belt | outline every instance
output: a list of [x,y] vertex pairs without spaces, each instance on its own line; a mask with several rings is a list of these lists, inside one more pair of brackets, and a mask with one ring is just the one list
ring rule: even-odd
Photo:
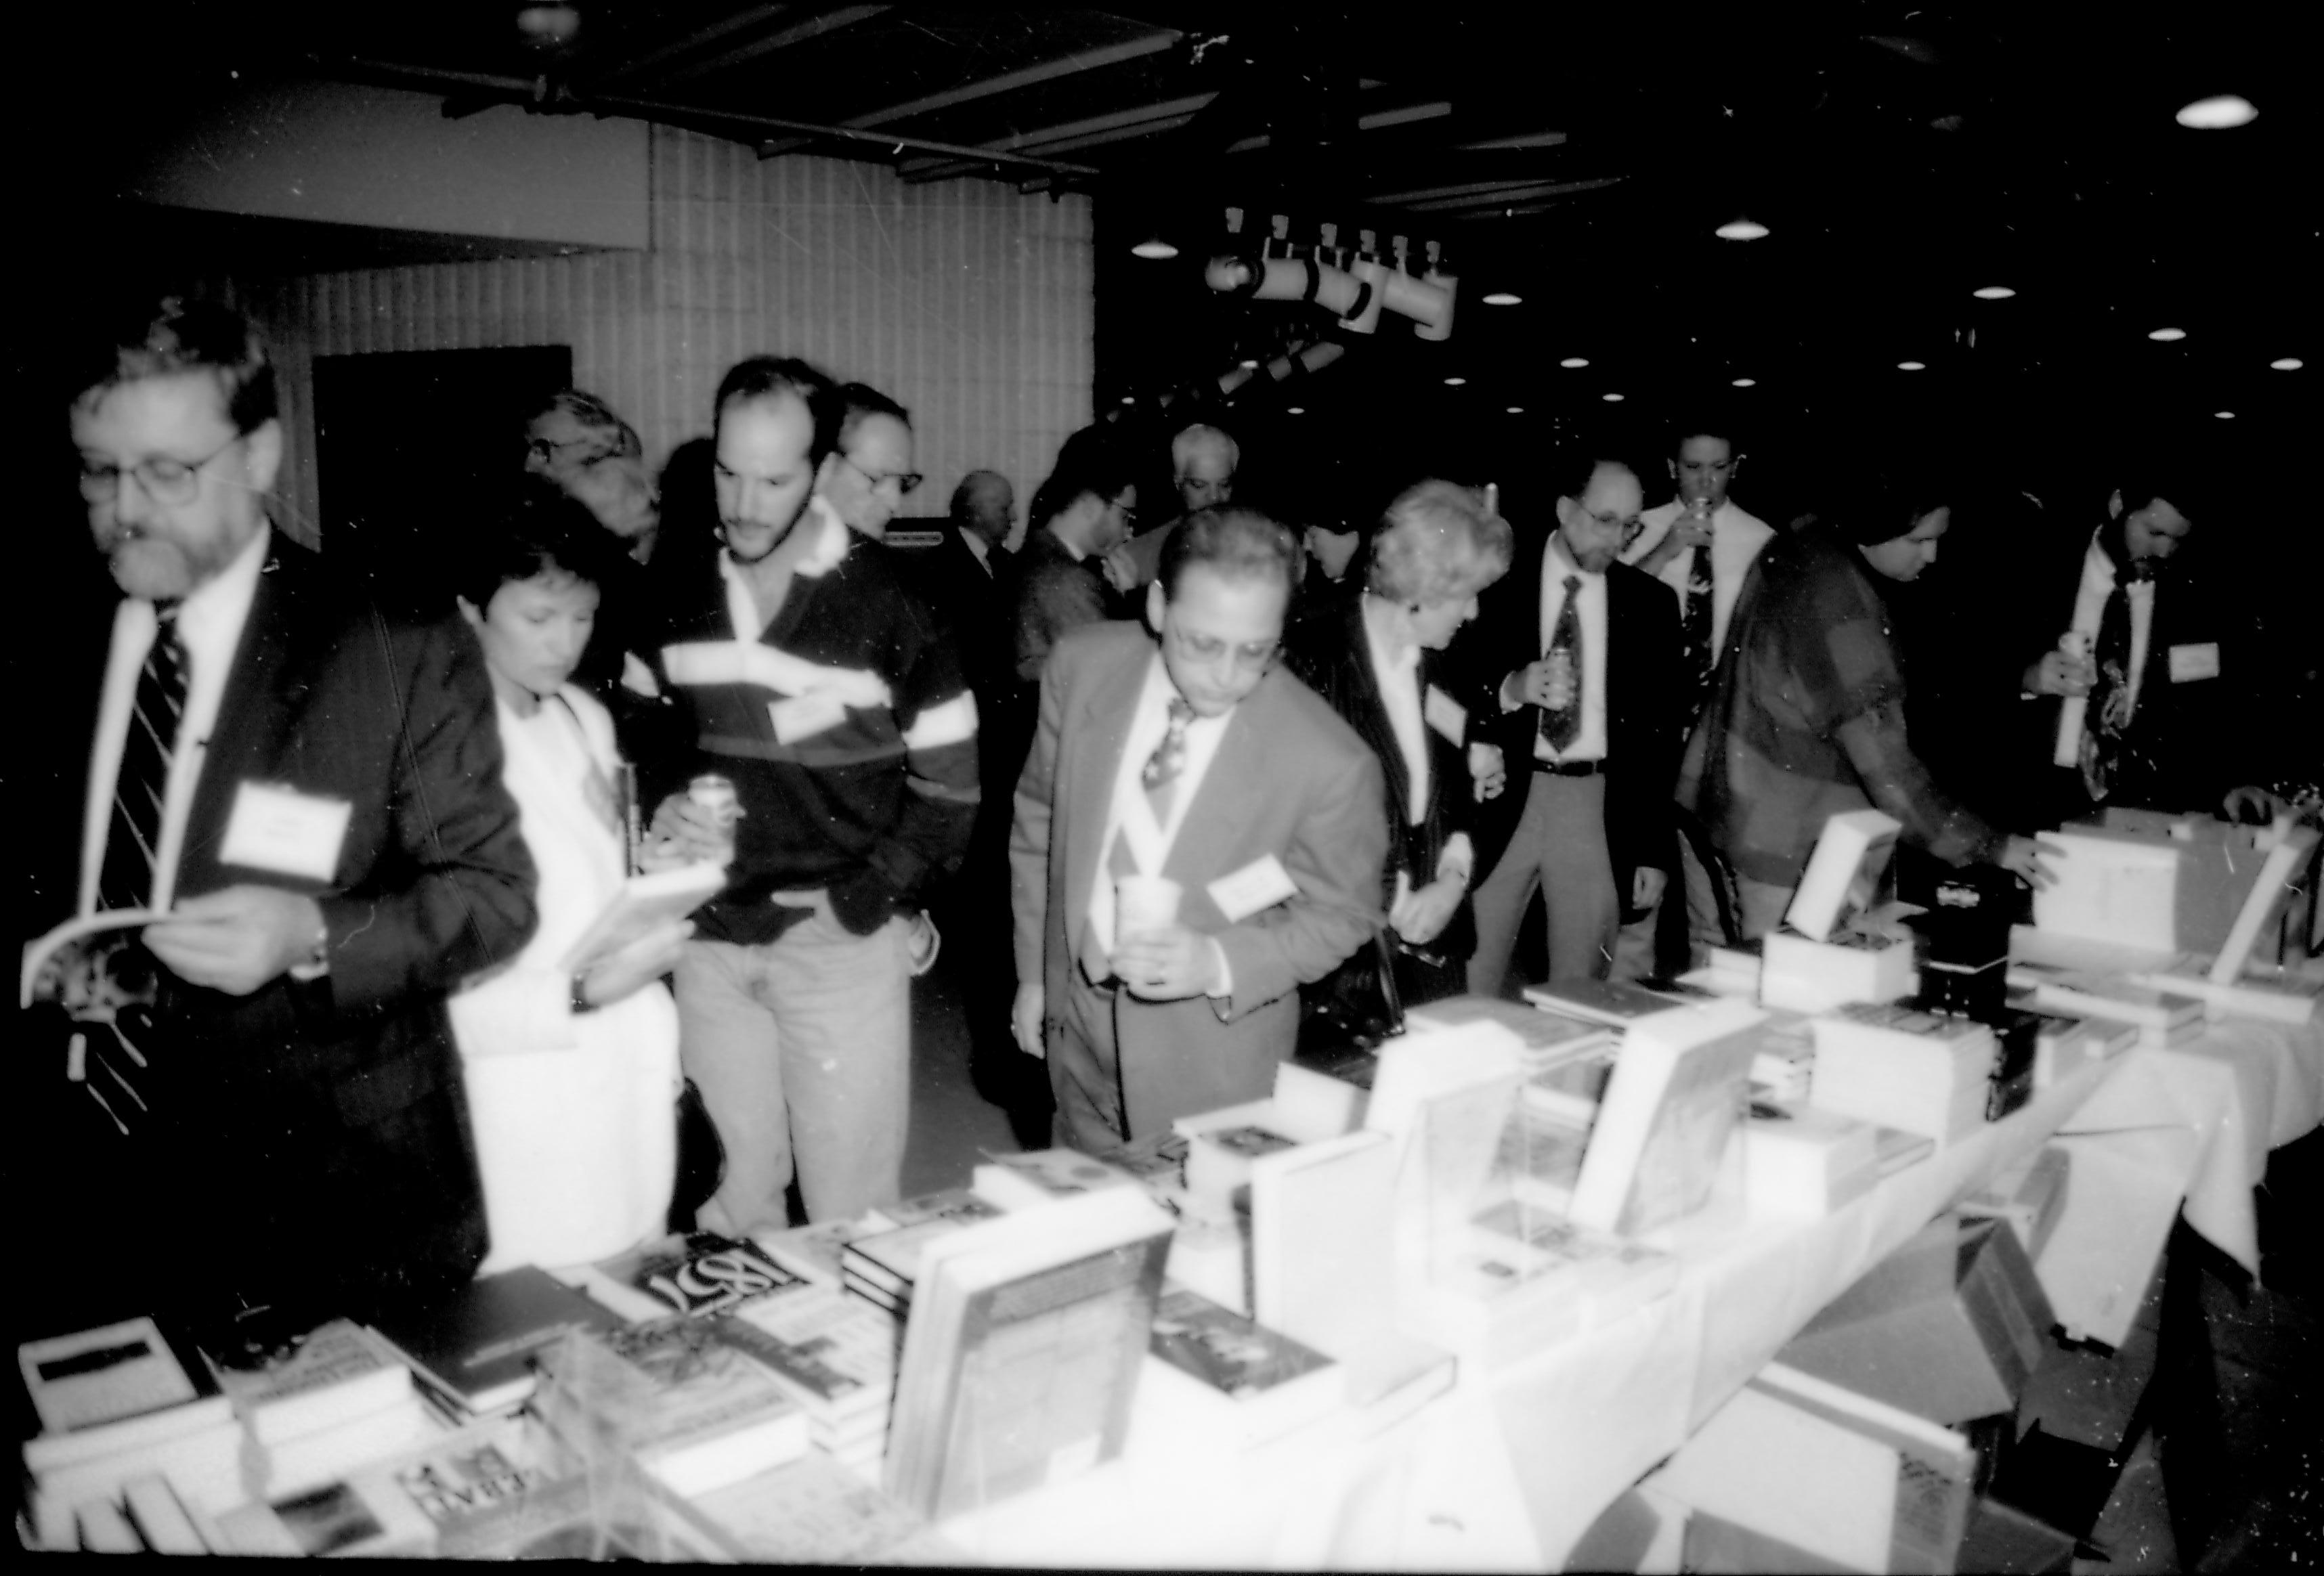
[[1535,772],[1561,777],[1583,778],[1600,774],[1606,770],[1607,762],[1603,758],[1591,760],[1560,762],[1543,761],[1536,758],[1532,764]]

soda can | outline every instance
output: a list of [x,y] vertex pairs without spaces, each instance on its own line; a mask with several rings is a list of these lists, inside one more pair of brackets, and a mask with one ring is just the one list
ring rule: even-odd
[[738,796],[733,784],[724,776],[705,773],[691,779],[688,786],[688,799],[694,804],[708,812],[722,831],[732,832],[742,812]]

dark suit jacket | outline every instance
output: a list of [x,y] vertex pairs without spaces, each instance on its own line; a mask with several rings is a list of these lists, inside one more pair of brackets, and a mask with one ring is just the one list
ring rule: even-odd
[[[1366,942],[1381,918],[1379,880],[1387,840],[1379,766],[1370,749],[1297,679],[1277,668],[1236,709],[1160,872],[1182,884],[1181,923],[1220,940],[1232,973],[1232,998],[1218,1005],[1204,998],[1151,1003],[1123,994],[1117,1010],[1120,1098],[1133,1141],[1167,1131],[1173,1119],[1268,1094],[1277,1064],[1293,1054],[1299,1020],[1296,986],[1320,978]],[[1083,933],[1125,739],[1157,646],[1141,627],[1114,622],[1069,632],[1043,676],[1038,734],[1017,790],[1010,853],[1019,979],[1045,982],[1051,1075],[1096,1087],[1102,1075],[1088,1049],[1064,1033],[1056,1013],[1079,966],[1073,948]],[[1299,889],[1296,896],[1231,924],[1207,886],[1272,855]]]
[[[1424,720],[1430,764],[1430,787],[1423,818],[1416,824],[1406,821],[1411,776],[1394,731],[1370,656],[1360,596],[1328,605],[1296,623],[1285,640],[1284,663],[1326,702],[1372,751],[1382,770],[1384,821],[1388,839],[1382,884],[1383,906],[1393,897],[1396,874],[1405,872],[1416,889],[1434,879],[1439,859],[1454,834],[1469,833],[1474,844],[1478,809],[1466,761],[1466,736],[1456,742]],[[1449,958],[1465,958],[1474,946],[1473,917],[1465,899],[1446,930],[1428,949]],[[1452,695],[1441,653],[1423,650],[1419,666],[1424,696],[1431,686]]]
[[[2218,594],[2222,585],[2196,546],[2169,559],[2155,586],[2151,635],[2124,761],[2106,803],[2119,806],[2216,814],[2226,792],[2264,774],[2254,747],[2256,736],[2283,718],[2266,718],[2256,701],[2264,685],[2256,611],[2248,600],[2234,605]],[[2018,723],[2012,756],[2020,762],[2019,781],[2042,788],[2009,807],[2007,817],[2026,829],[2052,826],[2096,813],[2077,770],[2052,765],[2062,700],[2052,696],[2020,701],[1997,696],[1995,705],[2014,709]],[[2020,646],[2004,677],[2013,694],[2028,665],[2040,659],[2071,622],[2089,538],[2083,535],[2034,563],[2024,576],[2025,611],[2018,621]],[[2214,648],[2218,676],[2173,682],[2170,655],[2174,648]],[[2114,596],[2126,594],[2119,573]]]
[[[1668,586],[1633,567],[1618,563],[1608,570],[1606,816],[1609,848],[1616,886],[1627,915],[1633,871],[1641,866],[1671,871],[1676,857],[1673,806],[1685,705],[1680,664],[1683,639],[1676,598]],[[1483,594],[1476,625],[1480,666],[1498,680],[1541,657],[1541,585],[1547,535],[1521,536],[1510,572]],[[1503,847],[1524,802],[1542,710],[1530,705],[1500,714],[1497,702],[1485,707],[1487,737],[1503,747],[1509,776],[1509,790],[1483,807],[1489,844]]]
[[[143,1175],[146,1219],[72,1222],[157,1237],[174,1229],[199,1245],[188,1274],[249,1297],[316,1297],[352,1312],[383,1293],[452,1285],[472,1273],[485,1247],[483,1212],[458,1068],[442,999],[466,977],[515,954],[533,928],[532,868],[505,789],[489,678],[471,632],[458,622],[392,626],[309,552],[276,541],[235,652],[189,818],[177,890],[187,898],[247,882],[298,890],[317,899],[329,930],[327,976],[305,982],[282,975],[240,999],[161,977],[152,1074],[161,1131],[152,1142],[119,1138],[64,1158]],[[332,880],[323,882],[223,862],[219,856],[239,787],[268,782],[353,806]],[[109,624],[97,620],[74,676],[88,696],[78,733],[60,752],[60,817],[42,928],[69,916],[76,898],[83,788]],[[34,1084],[44,1101],[64,1092],[51,1075]]]
[[1043,529],[1031,532],[1016,558],[1010,603],[1013,612],[1013,664],[1015,675],[1027,694],[1038,685],[1049,651],[1065,633],[1085,624],[1125,616],[1096,557],[1077,560],[1052,531]]

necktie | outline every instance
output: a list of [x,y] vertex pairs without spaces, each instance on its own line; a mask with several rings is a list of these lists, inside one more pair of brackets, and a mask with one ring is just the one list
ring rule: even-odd
[[1553,659],[1563,651],[1572,677],[1572,694],[1565,707],[1554,711],[1545,708],[1541,723],[1542,735],[1554,750],[1562,752],[1571,745],[1580,731],[1583,680],[1583,655],[1579,599],[1581,582],[1578,576],[1569,575],[1563,580],[1564,599],[1547,654]]
[[138,679],[118,774],[99,885],[100,900],[109,910],[143,907],[152,902],[165,795],[186,692],[184,653],[175,626],[175,609],[161,612],[160,625]]
[[[1167,827],[1178,779],[1185,768],[1187,728],[1194,714],[1191,705],[1179,697],[1168,701],[1167,733],[1140,769],[1140,780],[1157,827]],[[1107,872],[1116,880],[1140,872],[1125,831],[1117,830],[1107,856]],[[1086,926],[1080,952],[1088,978],[1101,984],[1111,973],[1110,963],[1097,940],[1093,926]]]
[[[169,776],[186,694],[184,651],[175,627],[175,608],[161,609],[159,626],[137,682],[118,772],[99,883],[99,901],[108,909],[140,908],[151,904]],[[124,1136],[149,1127],[152,1072],[143,1048],[153,1045],[151,1012],[134,1000],[87,1019],[87,1028],[77,1029],[68,1074],[78,1081]],[[91,970],[124,985],[149,968],[141,947],[127,945],[91,950]]]
[[1712,641],[1714,588],[1707,548],[1692,550],[1692,562],[1684,594],[1683,630],[1687,677],[1692,687],[1692,709],[1698,711],[1707,697],[1719,655]]
[[2132,717],[2130,580],[2124,581],[2110,593],[2102,613],[2094,654],[2097,673],[2088,700],[2080,762],[2085,788],[2093,801],[2106,800],[2125,761],[2126,734]]

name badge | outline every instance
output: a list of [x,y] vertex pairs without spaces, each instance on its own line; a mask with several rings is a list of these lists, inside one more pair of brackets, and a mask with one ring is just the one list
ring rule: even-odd
[[2217,641],[2172,646],[2168,652],[2170,681],[2175,684],[2218,677],[2221,671],[2219,649]]
[[1424,717],[1429,726],[1438,732],[1457,747],[1465,742],[1466,710],[1433,683],[1426,687],[1424,704]]
[[769,711],[778,742],[788,745],[825,732],[844,721],[847,705],[839,696],[827,691],[818,691],[770,703]]
[[1238,871],[1210,882],[1205,889],[1227,922],[1232,924],[1298,894],[1297,887],[1274,855],[1266,855]]
[[287,788],[246,782],[238,786],[219,854],[220,862],[327,883],[333,881],[353,808],[352,801],[307,795]]

